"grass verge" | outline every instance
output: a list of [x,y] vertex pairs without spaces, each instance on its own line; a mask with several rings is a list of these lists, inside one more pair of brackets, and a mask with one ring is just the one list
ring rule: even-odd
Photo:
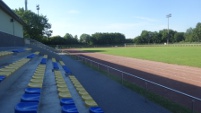
[[201,48],[200,46],[196,47],[190,47],[192,46],[186,47],[168,47],[164,46],[162,47],[127,47],[109,48],[85,48],[81,49],[81,50],[89,52],[98,52],[100,53],[113,55],[120,56],[135,58],[161,62],[172,64],[184,65],[196,67],[201,67],[201,58],[200,60],[201,52]]

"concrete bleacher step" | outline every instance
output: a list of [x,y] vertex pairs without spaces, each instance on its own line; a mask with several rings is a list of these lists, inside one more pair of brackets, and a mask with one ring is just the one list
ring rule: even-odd
[[41,113],[60,113],[61,111],[60,104],[57,92],[57,87],[55,81],[54,75],[52,71],[53,68],[52,63],[52,62],[49,58],[46,63],[46,71],[44,76],[43,87],[42,87],[40,103],[38,108],[38,112]]
[[[58,95],[60,99],[60,104],[62,108],[62,113],[78,113],[78,111],[73,99],[72,98],[71,94],[65,81],[64,80],[64,79],[61,72],[60,71],[56,71],[56,69],[54,72],[55,77],[57,86]],[[54,66],[54,65],[53,63],[53,67],[55,70]],[[61,88],[63,89],[65,90],[61,90]]]
[[[1,73],[7,74],[11,74],[9,75],[15,78],[3,78],[3,76],[0,76],[0,80],[3,79],[3,86],[1,81],[0,84],[0,92],[4,92],[0,96],[0,109],[0,113],[23,113],[27,112],[50,113],[61,113],[59,112],[68,113],[89,113],[89,107],[85,106],[84,102],[82,98],[76,90],[76,89],[73,85],[70,80],[66,75],[70,74],[70,71],[65,65],[62,61],[58,61],[54,58],[48,60],[48,55],[39,56],[39,52],[31,53],[30,51],[29,53],[21,55],[23,59],[25,59],[28,61],[21,61],[18,63],[13,63],[13,65],[5,66],[4,71]],[[14,68],[18,65],[23,66],[20,68]],[[17,53],[16,56],[20,55],[22,53]],[[11,70],[17,70],[16,72],[12,72]],[[6,82],[7,86],[8,87],[4,87]],[[30,55],[30,59],[26,57]]]
[[70,83],[66,82],[70,85],[70,84],[72,85],[71,88],[71,92],[73,89],[75,94],[73,95],[74,97],[76,93],[76,99],[79,104],[77,104],[82,106],[78,106],[78,110],[81,112],[86,113],[84,112],[89,113],[87,112],[94,113],[104,113],[103,110],[99,107],[98,106],[96,102],[94,100],[85,89],[81,84],[76,78],[75,76],[72,76],[72,72],[71,71],[63,62],[64,61],[59,61],[59,62],[61,65],[64,71],[67,76],[68,77],[65,77]]
[[13,54],[13,52],[7,51],[0,51],[0,57],[5,57]]
[[66,78],[69,79],[69,80],[72,84],[75,90],[75,91],[78,95],[82,102],[82,106],[83,104],[85,108],[85,110],[87,109],[87,111],[86,111],[85,112],[89,113],[87,112],[91,113],[104,113],[103,109],[100,107],[98,105],[91,95],[85,90],[84,86],[82,86],[82,85],[76,77],[77,76],[74,76],[69,68],[65,65],[63,61],[59,61],[59,62],[64,70],[67,76]]
[[[13,53],[11,49],[10,51],[8,48],[7,52],[11,52],[12,53],[7,55],[1,56],[0,57],[0,67],[13,62],[26,57],[31,53],[31,51],[29,48],[27,51],[25,47],[25,51],[17,53]],[[1,54],[1,50],[0,52]]]
[[[0,88],[0,97],[3,92],[4,90],[5,89],[11,85],[17,78],[19,75],[16,75],[16,72],[27,63],[29,62],[29,59],[27,59],[23,58],[23,59],[17,61],[4,67],[0,68],[0,76],[2,77],[4,76],[5,77],[2,81],[1,79]],[[13,68],[14,67],[16,68]]]
[[[16,106],[15,109],[15,113],[26,113],[24,112],[28,113],[35,112],[37,113],[40,100],[42,97],[41,98],[41,93],[36,93],[37,91],[42,89],[43,81],[44,78],[43,78],[45,74],[46,66],[47,65],[43,64],[40,63],[35,70],[35,72],[33,74],[31,79],[27,87],[25,90],[24,94],[22,95],[21,100]],[[26,110],[27,106],[21,105],[23,103],[27,103],[28,107],[30,107],[33,109],[27,109]],[[33,76],[43,76],[40,78],[34,78]],[[31,105],[29,104],[33,102],[37,102],[35,104],[31,104]],[[29,92],[27,93],[28,90],[27,89],[29,89]],[[39,73],[39,75],[36,74]],[[38,107],[33,107],[36,106]],[[38,90],[36,90],[37,88]],[[32,90],[34,91],[31,91]]]
[[[89,111],[92,113],[103,113],[103,110],[99,107],[98,106],[98,105],[95,101],[85,89],[77,79],[75,76],[70,75],[69,77],[75,87],[77,91],[80,95],[84,102],[87,107],[89,107]],[[97,111],[94,109],[99,109]]]
[[[3,86],[1,82],[0,85],[0,92],[1,94],[0,99],[0,113],[14,113],[14,109],[17,104],[20,101],[22,94],[23,96],[24,90],[29,82],[29,81],[37,66],[40,62],[41,57],[40,56],[36,56],[36,57],[32,59],[18,70],[15,72],[10,76],[8,76],[13,78],[6,78],[4,82],[4,84]],[[26,105],[28,104],[23,104],[23,103],[19,105]],[[29,109],[30,105],[29,107],[27,106]]]

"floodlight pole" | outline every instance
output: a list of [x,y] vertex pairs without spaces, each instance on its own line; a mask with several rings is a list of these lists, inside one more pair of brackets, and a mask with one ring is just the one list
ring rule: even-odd
[[167,44],[169,44],[169,18],[173,15],[169,14],[166,16],[168,19],[168,35],[167,40]]
[[36,9],[38,10],[38,14],[39,16],[39,12],[40,8],[39,5],[36,5]]
[[27,12],[27,0],[25,0],[25,9]]

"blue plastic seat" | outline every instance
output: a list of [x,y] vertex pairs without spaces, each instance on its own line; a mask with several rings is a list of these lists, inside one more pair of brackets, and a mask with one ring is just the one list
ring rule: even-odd
[[26,88],[25,91],[26,94],[40,94],[41,92],[41,88]]
[[0,75],[0,82],[4,80],[6,77],[2,75]]
[[59,70],[59,67],[57,63],[55,62],[53,62],[53,68],[57,70],[58,68]]
[[24,52],[26,50],[22,49],[15,49],[13,50],[12,51],[12,52],[17,53]]
[[15,107],[15,113],[37,113],[38,105],[38,103],[36,102],[22,102],[18,103]]
[[64,70],[67,74],[72,74],[72,73],[69,68],[66,67],[68,66],[62,66]]
[[35,57],[35,54],[31,53],[33,54],[28,55],[27,58],[31,58]]
[[75,105],[75,104],[72,98],[64,98],[60,99],[60,104],[61,106],[66,105]]
[[41,62],[39,63],[43,64],[46,64],[47,62],[47,58],[42,58]]
[[40,94],[26,94],[26,93],[22,95],[21,100],[23,102],[39,102],[40,96]]
[[89,110],[90,113],[104,113],[102,109],[99,107],[90,107]]
[[62,108],[62,113],[79,113],[75,105],[63,105]]

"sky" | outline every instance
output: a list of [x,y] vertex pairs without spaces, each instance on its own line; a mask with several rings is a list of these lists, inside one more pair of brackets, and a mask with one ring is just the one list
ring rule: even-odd
[[[36,13],[37,13],[36,4],[40,6],[39,14],[47,16],[49,24],[51,22],[53,32],[52,36],[63,36],[67,33],[79,36],[84,33],[91,35],[97,32],[118,32],[124,34],[128,38],[133,38],[140,35],[143,30],[153,31],[157,31],[168,28],[168,18],[166,17],[169,13],[173,15],[169,18],[169,28],[175,30],[179,32],[184,32],[190,27],[194,28],[198,22],[201,22],[201,1],[199,0],[28,0],[28,9]],[[25,7],[25,0],[2,0],[12,9],[16,9],[20,8]]]

